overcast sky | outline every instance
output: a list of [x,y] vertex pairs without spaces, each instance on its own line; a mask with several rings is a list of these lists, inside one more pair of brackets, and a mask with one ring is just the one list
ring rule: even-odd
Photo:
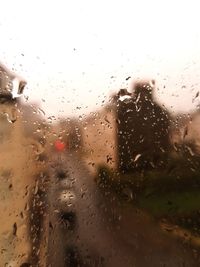
[[170,0],[166,1],[154,0],[125,0],[121,1],[111,0],[75,0],[71,1],[67,0],[7,0],[1,2],[0,31],[1,35],[0,56],[0,61],[7,65],[26,79],[28,83],[26,94],[30,101],[38,101],[47,115],[63,116],[73,114],[87,113],[101,106],[104,99],[112,92],[122,87],[130,86],[132,80],[126,81],[127,76],[131,76],[133,80],[137,78],[155,78],[159,87],[158,97],[167,107],[187,111],[197,105],[198,101],[193,99],[200,87],[200,30],[199,1],[192,0],[188,1]]

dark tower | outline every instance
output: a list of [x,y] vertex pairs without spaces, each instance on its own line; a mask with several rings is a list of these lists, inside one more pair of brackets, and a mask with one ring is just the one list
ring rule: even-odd
[[117,129],[118,151],[118,164],[119,170],[124,172],[136,169],[144,169],[160,167],[162,166],[170,145],[169,138],[169,113],[157,103],[155,102],[154,93],[155,81],[148,82],[144,82],[138,82],[134,84],[132,96],[127,92],[126,96],[121,96],[120,91],[118,95],[117,106]]

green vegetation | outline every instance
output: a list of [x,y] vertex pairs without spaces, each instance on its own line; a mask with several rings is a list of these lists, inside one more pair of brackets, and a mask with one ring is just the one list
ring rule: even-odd
[[163,218],[167,219],[169,222],[188,228],[189,230],[199,234],[200,232],[200,174],[199,159],[188,160],[188,159],[179,158],[171,161],[165,169],[159,170],[150,170],[146,171],[142,170],[126,174],[120,174],[111,170],[106,166],[99,166],[98,175],[96,180],[102,192],[111,192],[117,195],[118,199],[122,202],[129,200],[129,202],[141,209],[145,210],[152,215],[155,219],[159,220]]
[[144,195],[139,196],[138,202],[140,207],[147,210],[156,217],[180,216],[187,216],[191,213],[197,210],[200,210],[200,192],[196,191],[192,191],[188,192],[181,192],[179,193],[175,192],[171,192],[164,194],[157,194],[148,196],[148,197]]

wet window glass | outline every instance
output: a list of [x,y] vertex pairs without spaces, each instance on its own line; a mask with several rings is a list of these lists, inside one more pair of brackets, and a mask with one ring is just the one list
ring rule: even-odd
[[0,266],[5,267],[154,267],[200,267],[200,74],[200,29],[199,8],[198,1],[172,1],[144,0],[106,1],[78,0],[72,1],[6,0],[1,5],[0,30],[1,34],[0,65]]

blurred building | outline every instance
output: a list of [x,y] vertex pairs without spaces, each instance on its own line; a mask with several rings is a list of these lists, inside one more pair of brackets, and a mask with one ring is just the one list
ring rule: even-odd
[[120,171],[128,171],[140,168],[144,169],[161,167],[163,164],[170,147],[170,139],[169,135],[170,121],[170,117],[168,112],[155,101],[154,93],[155,85],[155,81],[142,81],[134,84],[132,93],[121,91],[119,92],[116,106],[117,126],[117,136],[118,158],[118,167]]
[[99,165],[107,165],[111,168],[115,169],[116,167],[116,123],[115,110],[112,105],[108,105],[98,111],[94,112],[85,118],[82,122],[82,154],[87,163],[91,170],[95,172]]
[[120,89],[118,93],[112,96],[110,103],[100,110],[92,113],[82,121],[82,149],[89,165],[92,165],[94,170],[100,165],[107,165],[113,169],[117,169],[124,172],[131,171],[138,169],[159,168],[165,163],[168,153],[171,147],[170,132],[170,122],[171,118],[168,112],[161,105],[156,102],[154,94],[155,86],[155,81],[142,81],[134,84],[132,92],[128,92],[127,89]]
[[1,253],[0,262],[0,266],[20,266],[24,263],[31,262],[33,258],[33,253],[39,259],[44,251],[41,247],[37,246],[34,240],[37,240],[37,232],[34,228],[33,220],[34,214],[38,201],[35,201],[41,188],[40,186],[44,181],[44,166],[43,162],[39,160],[39,156],[42,150],[40,144],[35,136],[34,129],[35,125],[31,121],[39,122],[41,120],[28,108],[20,103],[19,97],[23,92],[24,87],[27,83],[22,78],[10,71],[2,65],[0,65],[0,147],[1,151],[0,156],[0,176],[1,180],[0,195],[0,247]]

